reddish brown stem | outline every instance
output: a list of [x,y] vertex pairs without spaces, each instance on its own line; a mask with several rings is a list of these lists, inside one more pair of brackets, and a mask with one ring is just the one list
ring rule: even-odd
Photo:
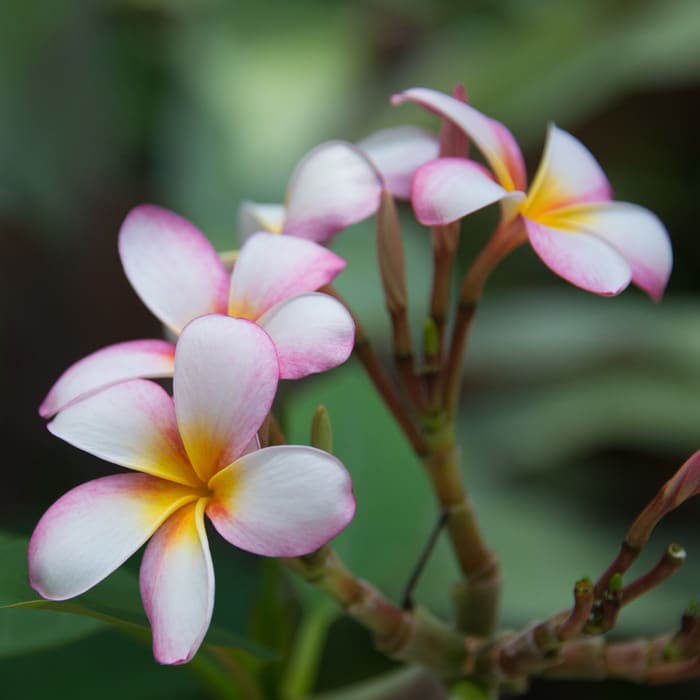
[[501,223],[465,274],[461,286],[458,313],[446,362],[443,381],[444,393],[443,405],[450,416],[454,415],[461,388],[462,362],[473,317],[485,283],[492,271],[511,251],[528,239],[520,217],[501,222]]
[[344,299],[332,286],[325,286],[322,291],[332,296],[342,303],[351,315],[355,325],[355,338],[354,353],[363,365],[368,375],[374,384],[377,390],[417,454],[424,455],[428,453],[428,446],[426,441],[415,424],[412,416],[407,410],[405,405],[401,400],[395,386],[379,361],[371,345],[363,325]]
[[659,561],[652,569],[642,576],[623,588],[622,593],[622,605],[627,605],[633,601],[659,585],[675,574],[685,561],[686,555],[685,550],[678,545],[673,544],[668,547]]
[[616,574],[622,575],[629,569],[639,556],[640,550],[624,541],[616,557],[597,581],[594,588],[595,597],[599,600],[607,589],[612,578]]

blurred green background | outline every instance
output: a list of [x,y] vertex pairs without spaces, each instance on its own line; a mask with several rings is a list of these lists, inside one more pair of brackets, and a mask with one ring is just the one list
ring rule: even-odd
[[[36,408],[58,374],[78,358],[110,342],[158,335],[161,330],[126,283],[116,251],[116,233],[129,208],[149,200],[187,216],[222,249],[237,246],[236,210],[240,200],[281,201],[290,172],[306,150],[331,137],[355,141],[384,126],[412,123],[436,130],[437,121],[414,106],[389,107],[391,93],[419,84],[447,91],[463,81],[473,105],[507,124],[523,147],[531,174],[537,164],[548,120],[572,132],[592,150],[610,177],[618,199],[640,203],[656,212],[670,229],[676,259],[668,294],[659,306],[632,288],[617,300],[601,299],[571,288],[547,271],[530,249],[519,250],[495,273],[475,323],[466,374],[460,437],[467,476],[487,536],[504,558],[504,626],[519,625],[568,605],[574,579],[603,570],[633,517],[681,462],[700,445],[700,248],[696,210],[700,181],[700,4],[697,0],[435,1],[363,0],[359,2],[175,0],[25,2],[6,0],[0,10],[0,285],[3,481],[0,491],[0,529],[25,538],[48,505],[70,487],[113,469],[49,436]],[[339,455],[353,474],[358,500],[358,517],[336,544],[349,565],[396,598],[435,516],[426,480],[359,368],[353,361],[327,376],[284,387],[280,409],[290,439],[307,442],[310,417],[320,401],[329,406]],[[0,682],[3,698],[194,698],[218,695],[205,668],[158,668],[147,645],[84,618],[22,610],[0,612]],[[391,669],[370,649],[362,629],[329,613],[319,597],[278,579],[274,567],[216,545],[217,597],[214,624],[274,649],[299,646],[291,630],[300,618],[329,635],[314,687],[328,700],[441,697],[428,682],[372,690],[360,684]],[[621,633],[655,635],[673,627],[689,601],[700,596],[699,506],[692,502],[668,519],[653,538],[645,563],[651,564],[670,540],[686,544],[690,562],[672,581],[621,615]],[[332,247],[350,261],[337,285],[364,318],[381,350],[388,336],[374,257],[373,224],[367,221],[338,236]],[[700,683],[655,690],[614,683],[601,685],[536,682],[528,698],[696,698]],[[405,210],[404,217],[414,327],[419,328],[427,306],[429,239]],[[417,598],[447,616],[454,568],[442,542],[420,586]],[[466,221],[460,255],[462,266],[484,240],[496,211],[486,211]],[[22,578],[23,554],[10,547],[0,566]],[[261,599],[272,612],[263,623],[253,614]]]

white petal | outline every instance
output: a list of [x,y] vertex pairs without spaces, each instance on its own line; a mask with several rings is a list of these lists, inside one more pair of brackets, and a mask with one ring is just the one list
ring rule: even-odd
[[434,90],[423,88],[413,88],[392,97],[392,104],[399,104],[410,101],[418,104],[441,117],[449,119],[462,129],[481,151],[502,186],[509,191],[519,190],[523,192],[526,188],[526,174],[522,154],[513,136],[503,124],[487,116],[460,100]]
[[632,268],[632,281],[657,301],[662,297],[671,272],[673,256],[669,235],[661,221],[649,210],[633,204],[619,202],[575,206],[557,218],[566,220],[569,225],[574,225],[593,234],[606,241],[623,255]]
[[349,475],[341,463],[332,455],[314,448],[302,446],[282,446],[265,448],[244,456],[214,476],[209,484],[214,493],[206,512],[221,535],[231,543],[245,550],[268,556],[299,556],[317,549],[339,533],[351,520],[355,511],[355,504]]
[[152,205],[142,205],[131,211],[124,222],[119,235],[119,250],[126,275],[139,296],[157,317],[177,333],[193,318],[209,313],[226,313],[229,276],[216,251],[203,234],[185,219],[171,212]]
[[257,321],[274,341],[280,364],[280,377],[284,379],[294,379],[331,369],[344,362],[352,352],[354,341],[354,321],[342,303],[326,294],[313,293],[298,296],[275,305]]
[[327,249],[313,242],[290,236],[278,236],[267,233],[259,233],[252,236],[241,249],[232,274],[228,315],[255,320],[277,303],[306,292],[312,292],[329,283],[345,268],[345,261]]
[[507,191],[494,181],[486,169],[474,161],[458,158],[441,158],[423,165],[417,170],[413,182],[412,201],[417,219],[424,225],[441,225],[453,222],[477,210],[502,199],[508,195]]
[[187,453],[194,468],[202,480],[206,482],[217,471],[233,462],[243,451],[252,439],[269,411],[276,391],[279,374],[279,364],[272,340],[262,328],[249,321],[216,315],[209,315],[195,320],[185,328],[177,344],[174,381],[174,398],[178,424]]
[[198,650],[209,626],[213,610],[214,598],[214,573],[203,518],[205,499],[197,501],[178,510],[158,529],[146,548],[140,570],[140,587],[143,603],[152,628],[154,656],[161,664],[179,664],[188,662]]
[[610,185],[602,169],[588,149],[570,134],[550,123],[543,157],[528,194],[527,203],[527,217],[536,218],[543,213],[566,206],[588,202],[599,202],[611,200],[612,192]]
[[29,544],[29,573],[31,585],[44,597],[53,600],[63,600],[79,595],[98,583],[130,557],[173,512],[198,497],[191,489],[143,474],[119,474],[88,482],[71,490],[50,507],[38,523]]
[[357,147],[348,143],[336,141],[322,144],[307,154],[294,171],[287,191],[287,212],[284,227],[284,233],[320,242],[326,242],[336,233],[352,224],[362,220],[376,212],[383,185],[381,177],[372,164]]
[[131,379],[149,377],[170,377],[173,372],[175,345],[161,340],[136,340],[112,345],[90,354],[67,369],[53,386],[40,407],[39,412],[42,417],[48,418],[77,400],[116,383]]
[[366,154],[382,175],[386,187],[393,196],[400,199],[410,199],[411,183],[415,170],[421,165],[438,157],[441,143],[436,135],[413,126],[400,126],[379,131],[358,142],[358,147]]
[[113,463],[180,483],[195,486],[200,484],[190,465],[178,431],[172,398],[158,385],[146,380],[130,380],[113,386],[70,406],[58,414],[48,426],[52,433],[79,448]]
[[553,272],[575,285],[591,292],[605,296],[610,296],[618,294],[627,287],[631,280],[632,271],[629,265],[621,254],[606,242],[586,232],[549,227],[524,218],[530,242],[538,255]]

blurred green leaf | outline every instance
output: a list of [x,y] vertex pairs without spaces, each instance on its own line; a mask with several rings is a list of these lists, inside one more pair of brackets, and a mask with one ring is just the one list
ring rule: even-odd
[[465,82],[471,100],[480,109],[508,124],[523,144],[543,139],[546,120],[551,118],[563,125],[581,121],[602,104],[637,88],[689,79],[696,75],[700,65],[700,54],[697,50],[697,29],[700,24],[700,5],[694,0],[681,0],[671,3],[660,0],[613,3],[603,0],[592,0],[562,3],[552,0],[536,3],[513,0],[502,4],[499,12],[473,12],[456,16],[450,26],[432,36],[419,65],[409,64],[399,88],[422,83],[449,92],[456,83]]
[[297,700],[308,697],[314,687],[330,626],[340,612],[336,604],[325,596],[314,605],[308,607],[297,629],[291,653],[285,665],[284,674],[280,681],[280,697],[284,700]]
[[313,696],[313,700],[444,700],[448,697],[446,689],[438,679],[427,671],[415,668],[403,668],[351,686]]
[[[79,616],[80,622],[74,626],[63,622],[61,629],[72,639],[81,634],[86,634],[99,628],[101,623],[106,623],[129,635],[150,641],[150,628],[141,606],[137,576],[122,568],[116,571],[88,592],[69,601],[51,601],[38,598],[29,585],[26,574],[27,540],[23,538],[5,538],[0,541],[0,561],[4,562],[0,576],[0,613],[10,609],[13,623],[19,625],[22,618],[14,613],[20,610],[51,611],[53,619],[57,613]],[[269,657],[269,652],[228,631],[210,628],[206,638],[207,644],[226,649],[243,649],[256,656]],[[41,628],[27,615],[29,629],[23,633],[25,640],[22,648],[28,652],[31,648],[30,637],[32,628],[39,630],[35,636],[37,648],[46,647],[46,638],[41,633]],[[58,627],[54,632],[54,643],[60,643]],[[85,625],[83,618],[88,618],[92,624],[92,629]]]
[[41,615],[33,615],[18,609],[0,609],[0,657],[14,656],[65,645],[91,635],[104,627],[100,621],[86,617],[72,616],[46,611]]

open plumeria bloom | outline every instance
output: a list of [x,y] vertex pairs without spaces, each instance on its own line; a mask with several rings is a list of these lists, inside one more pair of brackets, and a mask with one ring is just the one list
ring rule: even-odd
[[[130,212],[119,232],[119,250],[127,277],[145,304],[173,333],[178,334],[189,321],[204,314],[215,313],[248,319],[261,325],[273,339],[279,358],[281,378],[292,379],[331,369],[345,361],[353,349],[354,325],[350,315],[339,301],[315,290],[332,281],[345,267],[345,261],[325,248],[310,241],[264,233],[255,234],[243,246],[231,273],[227,272],[218,254],[205,236],[188,221],[171,212],[152,205],[141,205]],[[117,382],[140,377],[172,377],[175,344],[160,340],[138,340],[111,345],[88,356],[70,367],[53,386],[40,408],[40,415],[49,417],[79,399]]]
[[386,188],[396,197],[406,199],[410,197],[411,179],[418,166],[437,157],[439,150],[439,141],[436,136],[415,127],[405,126],[383,130],[368,137],[356,145],[340,141],[333,141],[322,144],[310,151],[297,165],[290,180],[284,204],[262,204],[244,201],[239,210],[239,224],[243,241],[254,232],[262,230],[305,238],[325,244],[339,231],[374,214],[378,208],[382,190]]
[[29,544],[30,583],[45,599],[64,600],[82,594],[117,568],[150,538],[140,569],[140,591],[153,634],[154,655],[160,663],[172,664],[188,662],[199,647],[210,624],[214,599],[214,576],[204,523],[205,513],[222,537],[239,548],[264,556],[291,557],[307,554],[326,543],[351,521],[355,508],[350,478],[342,464],[331,454],[307,446],[285,446],[257,449],[256,434],[274,399],[279,375],[277,355],[270,337],[255,323],[211,314],[193,321],[182,332],[177,347],[172,398],[154,382],[138,379],[112,386],[62,411],[48,426],[53,434],[99,457],[138,472],[103,477],[74,488],[52,505],[39,522]]
[[452,158],[435,160],[418,168],[413,181],[412,199],[417,218],[425,225],[447,224],[499,200],[503,206],[503,223],[514,223],[510,235],[529,240],[536,253],[551,270],[573,284],[600,295],[616,295],[633,282],[657,301],[662,297],[672,266],[672,251],[667,231],[658,218],[648,210],[633,204],[611,201],[612,191],[606,176],[590,152],[574,137],[553,125],[549,129],[542,161],[528,191],[523,157],[515,140],[505,126],[452,97],[429,89],[415,88],[394,96],[393,103],[414,102],[459,126],[481,151],[493,174],[479,164],[466,159]]

